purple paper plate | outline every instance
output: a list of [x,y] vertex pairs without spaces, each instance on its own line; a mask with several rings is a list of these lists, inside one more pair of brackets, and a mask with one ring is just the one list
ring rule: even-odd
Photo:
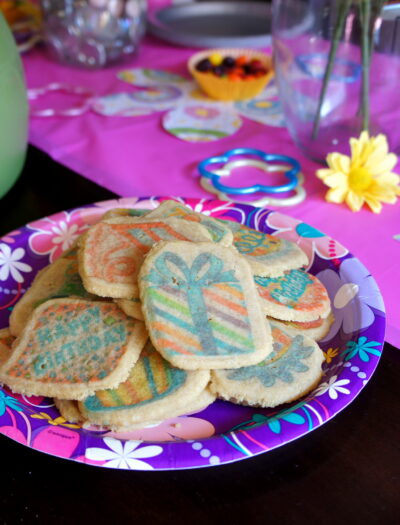
[[[214,200],[173,198],[196,210],[210,215],[237,221],[253,228],[296,242],[307,254],[309,261],[308,270],[323,282],[330,295],[335,321],[327,337],[320,343],[326,358],[323,377],[318,387],[306,397],[296,402],[273,409],[262,409],[236,405],[218,400],[201,412],[164,421],[158,425],[122,434],[71,424],[63,419],[49,398],[14,395],[5,386],[0,391],[0,433],[27,446],[56,456],[103,467],[139,470],[169,470],[212,466],[240,460],[260,454],[280,446],[308,433],[333,417],[354,399],[371,377],[379,361],[384,341],[385,317],[383,301],[376,283],[364,266],[342,246],[313,227],[278,212]],[[7,326],[10,312],[32,281],[37,272],[71,246],[72,242],[107,210],[116,207],[153,209],[166,198],[151,197],[113,200],[93,204],[38,220],[12,232],[0,240],[0,329]]]

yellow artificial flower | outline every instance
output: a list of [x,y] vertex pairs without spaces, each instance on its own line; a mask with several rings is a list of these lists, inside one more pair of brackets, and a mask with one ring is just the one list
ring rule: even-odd
[[388,145],[386,136],[382,134],[370,138],[367,131],[363,131],[358,139],[350,138],[351,157],[334,152],[327,155],[328,169],[320,169],[315,174],[330,188],[325,197],[328,202],[337,203],[346,203],[354,213],[360,210],[365,202],[374,213],[380,213],[383,203],[395,204],[400,193],[400,177],[392,171],[397,161],[396,155],[388,152]]

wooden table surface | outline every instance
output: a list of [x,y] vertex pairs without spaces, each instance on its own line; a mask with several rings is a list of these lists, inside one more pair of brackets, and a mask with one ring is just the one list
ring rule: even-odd
[[[353,403],[326,424],[302,438],[280,448],[250,459],[227,465],[195,470],[155,472],[122,471],[89,466],[53,457],[25,447],[0,434],[0,445],[2,482],[0,493],[0,524],[14,525],[18,523],[59,524],[67,523],[154,524],[172,523],[176,524],[257,523],[304,524],[400,524],[400,350],[386,344],[380,363],[373,377]],[[17,184],[1,201],[0,235],[41,217],[78,206],[115,197],[112,193],[59,165],[38,150],[30,147],[24,170]]]

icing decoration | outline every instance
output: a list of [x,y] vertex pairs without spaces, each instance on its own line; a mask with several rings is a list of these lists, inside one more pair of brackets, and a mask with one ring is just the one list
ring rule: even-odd
[[261,298],[271,302],[284,305],[289,308],[299,311],[309,311],[324,305],[329,300],[324,286],[313,276],[301,270],[291,270],[280,277],[274,278],[255,276],[254,280]]
[[241,127],[242,121],[237,113],[231,107],[212,104],[201,103],[189,103],[182,106],[178,106],[163,117],[163,128],[173,135],[183,140],[191,142],[207,142],[217,140],[233,134]]
[[[99,303],[94,306],[88,307],[88,303],[66,304],[51,304],[41,312],[41,316],[37,320],[29,336],[25,349],[21,354],[19,360],[6,371],[8,376],[31,379],[32,375],[36,380],[45,383],[51,382],[64,383],[86,383],[90,381],[102,379],[109,375],[126,351],[125,342],[133,329],[135,322],[127,318],[117,306],[109,303]],[[54,346],[61,338],[62,342],[58,351],[54,352]]]
[[254,345],[241,283],[234,274],[234,269],[228,268],[223,260],[211,253],[203,253],[197,256],[190,267],[186,263],[182,258],[171,252],[163,252],[155,261],[153,267],[144,278],[150,285],[146,291],[146,303],[151,305],[150,325],[157,340],[157,347],[162,348],[164,353],[172,355],[182,353],[186,355],[235,355],[253,352]]
[[385,135],[380,134],[375,137],[370,137],[368,131],[363,131],[358,139],[350,138],[351,157],[335,152],[327,155],[328,168],[317,170],[316,175],[330,188],[324,197],[328,202],[337,203],[346,203],[353,212],[359,212],[365,202],[374,213],[381,213],[383,203],[395,204],[400,193],[400,176],[392,172],[397,162],[397,155],[388,152],[388,143]]
[[241,368],[232,371],[227,375],[228,379],[236,381],[253,380],[257,380],[266,388],[274,386],[276,382],[281,381],[285,383],[294,383],[297,373],[307,372],[310,368],[301,361],[307,359],[314,351],[314,347],[304,345],[304,338],[300,335],[296,335],[291,337],[276,327],[272,325],[273,345],[273,353],[264,361],[256,365]]
[[[227,194],[240,195],[244,195],[253,194],[259,192],[276,194],[290,191],[295,189],[295,195],[287,198],[277,199],[268,196],[252,201],[252,204],[263,205],[268,204],[281,205],[291,205],[301,202],[305,197],[305,191],[302,185],[304,179],[300,172],[300,166],[295,159],[282,155],[272,154],[268,154],[260,150],[249,148],[237,148],[227,152],[221,156],[207,158],[198,165],[198,169],[201,175],[200,182],[203,188],[212,193],[216,194],[222,200],[232,200]],[[232,187],[221,183],[221,177],[229,177],[234,169],[240,167],[255,167],[265,172],[269,173],[284,172],[285,177],[288,179],[288,183],[278,186],[267,186],[259,184],[251,186],[239,187]],[[208,167],[214,164],[218,165],[223,164],[222,166],[212,171]],[[230,160],[231,158],[239,155],[241,158]],[[285,165],[279,164],[275,162],[285,162]],[[246,156],[256,156],[256,159]],[[287,163],[292,167],[288,169]],[[235,198],[235,202],[240,202]]]
[[132,369],[128,379],[116,388],[97,391],[94,395],[88,397],[84,402],[84,407],[91,411],[109,411],[125,409],[134,406],[139,406],[162,399],[166,397],[174,392],[185,383],[188,374],[183,370],[173,367],[148,343],[142,351],[140,358]]

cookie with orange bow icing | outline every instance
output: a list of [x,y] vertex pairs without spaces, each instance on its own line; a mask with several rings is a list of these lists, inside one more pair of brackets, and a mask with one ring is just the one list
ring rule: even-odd
[[37,395],[76,400],[81,399],[100,389],[114,387],[126,379],[132,367],[137,360],[147,338],[144,324],[126,316],[115,303],[103,301],[88,301],[81,299],[52,299],[39,306],[34,310],[21,335],[14,343],[11,356],[0,368],[0,380],[9,386],[14,392],[30,395]]
[[130,298],[138,295],[138,273],[145,257],[152,246],[163,240],[181,240],[199,242],[210,240],[210,233],[200,224],[180,220],[175,218],[165,219],[142,220],[129,217],[117,217],[95,224],[85,234],[79,250],[79,270],[86,290],[97,295],[115,298]]

